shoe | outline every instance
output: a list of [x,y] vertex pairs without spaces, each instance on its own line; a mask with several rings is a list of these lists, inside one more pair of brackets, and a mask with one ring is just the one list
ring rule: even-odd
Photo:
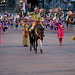
[[61,43],[60,46],[63,46]]
[[28,47],[28,45],[24,45],[24,47]]

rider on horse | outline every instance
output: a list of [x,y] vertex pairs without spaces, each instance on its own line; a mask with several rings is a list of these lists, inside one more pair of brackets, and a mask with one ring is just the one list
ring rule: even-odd
[[37,24],[37,21],[40,20],[41,22],[41,16],[39,14],[39,10],[36,6],[36,8],[34,8],[34,12],[29,13],[29,16],[30,14],[33,20],[32,26],[30,27],[29,31],[31,32]]
[[41,53],[43,53],[42,48],[42,44],[44,33],[44,29],[40,21],[42,20],[42,19],[39,13],[39,9],[37,7],[33,10],[35,11],[28,14],[31,15],[32,19],[33,19],[33,23],[32,24],[29,28],[29,33],[30,45],[30,49],[31,51],[33,46],[36,54],[37,52],[38,39],[40,39],[40,49]]
[[70,15],[73,14],[71,10],[70,9],[67,13],[66,21],[68,21]]
[[67,25],[67,31],[68,29],[68,22],[71,14],[72,15],[73,14],[71,10],[70,9],[67,13],[66,22],[67,22],[66,27]]

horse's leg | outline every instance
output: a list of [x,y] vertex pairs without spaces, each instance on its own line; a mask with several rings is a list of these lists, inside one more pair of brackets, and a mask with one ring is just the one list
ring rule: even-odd
[[34,50],[36,50],[35,45],[35,39],[34,42]]
[[67,31],[68,29],[68,21],[66,25],[67,27]]
[[32,51],[32,44],[31,41],[32,43],[31,39],[32,41],[31,37],[31,33],[29,31],[29,35],[30,43],[30,51]]
[[32,44],[30,42],[30,51],[32,51]]
[[42,40],[40,38],[40,49],[41,53],[43,53],[42,48]]
[[69,32],[70,30],[70,23],[69,25]]
[[37,55],[37,41],[36,39],[35,43],[36,45],[35,52]]
[[71,31],[71,24],[69,24],[69,31]]
[[73,30],[73,23],[71,29],[72,27],[72,32]]

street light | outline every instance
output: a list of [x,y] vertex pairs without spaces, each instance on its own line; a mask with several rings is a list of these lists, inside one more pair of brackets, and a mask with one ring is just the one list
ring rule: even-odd
[[3,1],[5,4],[5,0]]
[[1,3],[2,5],[2,0]]

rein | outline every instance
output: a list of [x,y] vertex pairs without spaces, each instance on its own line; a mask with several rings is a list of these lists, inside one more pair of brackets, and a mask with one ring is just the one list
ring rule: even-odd
[[40,37],[40,36],[37,32],[35,28],[35,32],[38,37]]

